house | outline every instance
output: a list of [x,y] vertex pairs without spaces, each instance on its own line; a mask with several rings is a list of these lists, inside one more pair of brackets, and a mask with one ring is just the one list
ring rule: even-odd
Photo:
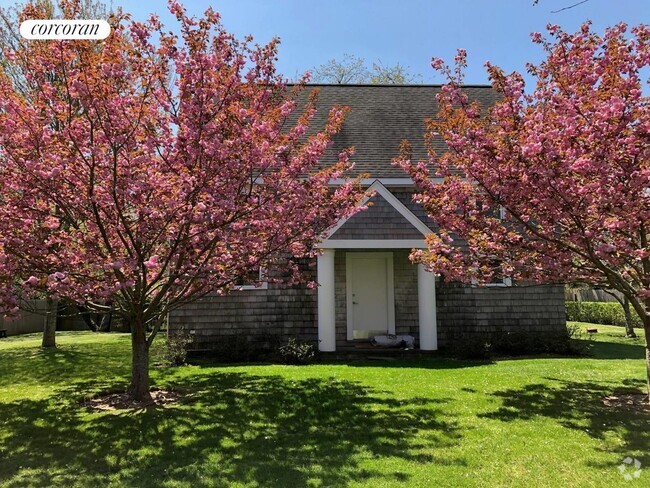
[[[303,263],[306,272],[314,273],[320,286],[316,289],[299,286],[286,287],[270,284],[255,288],[245,286],[229,295],[207,297],[173,312],[170,316],[170,331],[182,327],[194,336],[193,348],[206,349],[246,341],[263,341],[269,338],[295,338],[316,343],[321,351],[346,351],[377,334],[408,334],[414,336],[420,350],[434,350],[448,345],[462,336],[505,330],[522,330],[534,332],[558,332],[566,329],[563,286],[520,286],[505,279],[487,286],[465,286],[445,282],[409,260],[411,249],[425,247],[424,235],[436,231],[436,226],[420,206],[412,201],[413,184],[403,171],[390,163],[398,153],[400,142],[406,138],[413,144],[413,158],[426,159],[426,151],[423,140],[425,118],[435,116],[437,110],[435,98],[440,86],[374,85],[320,85],[319,114],[312,125],[322,127],[327,109],[336,104],[350,106],[350,111],[342,130],[336,137],[332,155],[349,146],[355,146],[355,173],[371,175],[363,183],[375,192],[368,209],[338,223],[321,243],[322,253],[313,263]],[[467,86],[469,97],[487,107],[494,102],[495,93],[490,86]]]

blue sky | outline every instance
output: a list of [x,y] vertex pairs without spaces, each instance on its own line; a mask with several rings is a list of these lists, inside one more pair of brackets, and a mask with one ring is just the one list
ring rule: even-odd
[[[526,61],[539,61],[542,55],[540,48],[530,42],[529,34],[534,31],[543,31],[547,23],[556,23],[569,31],[574,31],[587,19],[593,20],[594,29],[600,32],[607,26],[623,21],[631,25],[642,23],[650,24],[650,0],[590,0],[573,8],[555,13],[551,12],[571,5],[579,0],[541,0],[539,5],[533,7],[533,0],[324,0],[318,2],[303,0],[188,0],[184,3],[190,13],[200,15],[209,4],[220,12],[226,28],[240,37],[251,33],[260,43],[278,35],[282,40],[278,69],[291,78],[332,58],[341,58],[345,52],[365,58],[369,65],[377,59],[387,66],[399,63],[422,75],[422,82],[437,83],[445,81],[430,68],[430,59],[435,55],[450,61],[458,47],[467,48],[469,62],[466,83],[482,84],[488,82],[483,65],[487,59],[507,70],[524,70]],[[163,0],[141,1],[127,0],[113,0],[113,5],[122,7],[139,19],[145,19],[150,12],[156,12],[169,27],[175,25]],[[12,5],[12,1],[0,0],[2,6]]]

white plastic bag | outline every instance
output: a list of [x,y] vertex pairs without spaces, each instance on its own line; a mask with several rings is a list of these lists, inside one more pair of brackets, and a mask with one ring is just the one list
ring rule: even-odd
[[386,335],[377,335],[372,338],[371,343],[376,346],[385,347],[401,347],[410,349],[414,348],[415,338],[410,335],[397,335],[390,334]]

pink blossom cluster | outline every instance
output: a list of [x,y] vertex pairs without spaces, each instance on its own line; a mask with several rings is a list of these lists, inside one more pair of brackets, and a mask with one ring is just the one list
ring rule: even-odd
[[[0,314],[15,311],[17,299],[45,293],[101,310],[105,303],[139,323],[158,323],[169,310],[209,293],[223,293],[233,288],[240,277],[261,266],[278,266],[288,253],[298,257],[311,256],[322,232],[356,209],[363,193],[355,180],[331,190],[329,179],[343,177],[350,166],[348,151],[341,154],[338,163],[320,170],[318,164],[344,120],[345,108],[334,106],[324,127],[308,131],[315,112],[315,93],[301,109],[295,101],[303,86],[289,87],[275,69],[278,40],[258,47],[249,38],[239,42],[222,28],[218,14],[209,9],[202,19],[189,18],[177,1],[169,4],[181,27],[179,36],[164,30],[156,16],[143,23],[112,17],[113,33],[104,41],[28,43],[12,58],[26,78],[27,91],[21,90],[5,67],[0,67],[0,176],[3,186],[0,195]],[[296,265],[289,264],[289,281],[302,279]]]
[[[396,161],[413,177],[420,190],[417,199],[440,226],[441,232],[428,238],[428,251],[414,253],[413,258],[426,263],[429,268],[453,280],[487,282],[497,275],[528,282],[585,282],[622,291],[639,314],[648,320],[650,309],[650,98],[643,95],[644,74],[650,64],[650,27],[642,25],[629,30],[623,23],[608,29],[602,37],[592,32],[587,22],[576,34],[568,34],[556,26],[547,26],[551,39],[533,33],[533,41],[545,49],[547,57],[540,65],[528,65],[528,70],[538,81],[529,93],[519,73],[506,74],[492,63],[486,65],[499,101],[492,107],[482,107],[463,96],[462,77],[466,54],[459,50],[455,70],[436,58],[432,66],[450,78],[438,97],[440,109],[438,119],[431,122],[427,141],[442,137],[449,150],[441,155],[432,150],[429,162],[412,162],[407,153]],[[443,184],[433,183],[432,176],[444,177]]]

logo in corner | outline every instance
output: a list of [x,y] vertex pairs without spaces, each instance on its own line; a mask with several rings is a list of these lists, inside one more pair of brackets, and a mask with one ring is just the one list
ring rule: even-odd
[[86,20],[78,19],[74,20],[58,19],[46,19],[42,20],[26,20],[21,23],[20,28],[20,33],[23,38],[27,39],[50,40],[97,40],[104,39],[110,35],[111,28],[107,21],[103,20]]
[[640,478],[641,474],[641,462],[637,459],[629,457],[626,457],[618,467],[619,472],[623,477],[626,481],[630,481]]

